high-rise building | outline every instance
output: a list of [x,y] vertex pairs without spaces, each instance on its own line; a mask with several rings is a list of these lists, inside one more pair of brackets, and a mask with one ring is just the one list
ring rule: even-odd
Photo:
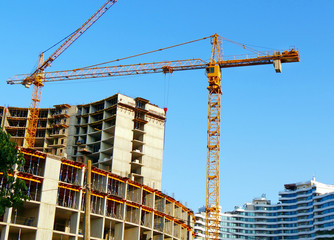
[[[133,98],[120,94],[115,95],[99,101],[82,105],[72,105],[66,104],[56,105],[52,108],[40,108],[35,145],[35,149],[43,152],[49,153],[77,161],[83,161],[82,149],[87,153],[86,158],[92,160],[93,166],[116,174],[125,177],[129,177],[137,182],[157,189],[161,189],[162,164],[164,137],[165,111],[144,98]],[[12,141],[17,142],[19,146],[26,146],[25,138],[30,112],[28,108],[6,107],[0,107],[0,123],[4,130],[12,135]]]
[[[194,226],[195,238],[193,239],[200,240],[205,240],[205,230],[206,218],[205,207],[201,207],[200,209],[199,207],[198,213],[195,214],[195,221],[196,219]],[[219,239],[223,239],[222,237],[223,235],[221,227],[219,231]],[[219,206],[220,213],[220,218],[222,218],[223,214],[221,211],[221,207]],[[221,222],[220,220],[220,224],[221,226]],[[210,220],[210,215],[209,218]]]
[[[222,213],[221,220],[220,239],[245,239],[268,240],[293,239],[315,240],[316,239],[334,239],[334,185],[329,185],[318,182],[313,179],[311,181],[289,184],[285,184],[285,189],[279,193],[279,203],[273,204],[263,196],[259,198],[255,198],[251,203],[246,203],[242,208],[236,207],[233,211]],[[202,212],[195,215],[197,220],[195,227],[196,239],[203,239],[205,214]]]

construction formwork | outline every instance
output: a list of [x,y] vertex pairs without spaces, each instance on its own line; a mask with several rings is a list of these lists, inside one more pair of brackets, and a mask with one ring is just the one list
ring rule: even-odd
[[[86,167],[83,163],[76,162],[28,149],[22,149],[26,160],[24,165],[18,166],[14,175],[26,181],[30,200],[24,203],[23,207],[16,209],[7,209],[5,215],[0,218],[0,224],[1,240],[28,239],[42,240],[46,239],[65,240],[76,240],[83,239],[84,227],[85,203]],[[175,240],[179,239],[188,240],[193,239],[193,229],[194,221],[193,212],[179,202],[157,190],[133,181],[128,178],[121,177],[97,168],[92,168],[92,189],[90,210],[91,214],[91,239],[96,240],[101,239],[114,240],[118,239],[135,240],[143,240],[148,239],[155,240],[166,239]],[[0,179],[1,187],[5,187],[5,181]]]

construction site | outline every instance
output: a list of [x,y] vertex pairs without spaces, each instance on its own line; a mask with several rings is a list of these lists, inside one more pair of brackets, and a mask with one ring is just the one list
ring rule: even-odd
[[[25,158],[25,165],[19,166],[17,177],[24,180],[28,187],[29,201],[21,208],[17,209],[9,208],[0,220],[1,239],[20,239],[24,240],[35,239],[83,239],[85,220],[85,174],[87,167],[83,163],[72,161],[53,155],[49,155],[35,150],[21,148]],[[192,239],[193,229],[193,212],[174,199],[164,194],[160,191],[134,181],[129,178],[121,176],[93,167],[91,176],[92,182],[90,217],[91,234],[89,239]],[[1,177],[0,183],[2,188],[6,188],[6,180]]]
[[[15,169],[17,178],[23,179],[28,187],[29,200],[19,209],[9,208],[0,219],[1,240],[53,239],[58,240],[98,239],[113,240],[123,239],[130,240],[189,240],[196,239],[194,228],[196,219],[192,210],[178,200],[162,191],[163,159],[167,114],[167,108],[162,108],[142,97],[133,97],[118,93],[96,101],[77,104],[55,102],[52,108],[40,108],[42,91],[49,83],[87,79],[108,78],[158,73],[168,75],[181,71],[204,70],[207,78],[208,103],[207,126],[203,126],[207,131],[207,159],[202,159],[206,164],[206,177],[202,180],[206,183],[204,236],[206,240],[222,238],[219,234],[221,213],[219,208],[220,170],[221,102],[222,89],[221,82],[221,69],[262,65],[270,65],[276,73],[282,73],[282,64],[300,62],[299,53],[296,48],[268,51],[259,51],[216,34],[167,47],[135,55],[145,55],[209,39],[211,44],[210,60],[206,61],[199,58],[124,65],[100,66],[106,63],[71,70],[47,71],[52,63],[118,1],[108,0],[81,27],[64,39],[54,53],[44,59],[44,51],[40,54],[37,68],[32,73],[16,75],[6,81],[11,85],[21,85],[33,88],[30,107],[0,106],[0,127],[11,135],[11,140],[17,144],[25,158],[25,163]],[[245,56],[223,57],[222,42],[227,41],[251,52]],[[2,188],[6,188],[6,180],[2,177],[0,181]]]

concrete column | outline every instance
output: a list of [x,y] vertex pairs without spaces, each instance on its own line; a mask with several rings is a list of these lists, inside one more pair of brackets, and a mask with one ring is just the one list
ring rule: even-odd
[[41,200],[38,217],[37,224],[36,240],[52,239],[52,236],[54,224],[54,218],[56,210],[56,205],[58,189],[58,183],[60,171],[61,162],[59,158],[54,156],[51,158],[47,156],[45,163],[44,181],[43,179],[42,189]]
[[5,240],[8,239],[9,231],[9,227],[8,222],[9,224],[11,220],[12,210],[14,208],[7,208],[5,211],[4,217],[3,218],[3,222],[7,223],[7,225],[2,229],[1,234],[1,238],[0,238],[1,240]]

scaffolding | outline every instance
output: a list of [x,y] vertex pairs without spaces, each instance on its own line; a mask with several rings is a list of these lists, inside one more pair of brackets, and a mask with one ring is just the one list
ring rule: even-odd
[[93,213],[103,215],[104,213],[104,201],[105,195],[97,194],[92,192],[91,195],[91,206],[90,204],[91,210],[90,208],[91,213]]
[[142,204],[150,208],[153,208],[154,202],[154,191],[150,190],[147,186],[143,186],[142,197]]
[[154,218],[154,229],[155,229],[162,232],[164,229],[164,218],[163,218],[164,216],[156,212],[155,211]]
[[62,159],[61,169],[60,170],[59,181],[76,185],[80,185],[80,179],[79,177],[83,164],[77,163],[72,162],[64,159]]
[[139,214],[140,214],[139,210],[139,206],[136,204],[130,203],[132,204],[128,203],[126,205],[126,218],[125,220],[129,222],[139,224]]
[[119,177],[115,177],[111,175],[108,175],[108,182],[107,193],[111,195],[117,196],[121,198],[124,198],[125,194],[125,182],[119,179]]
[[155,201],[154,208],[155,209],[158,211],[163,212],[165,212],[165,199],[161,196],[160,196],[156,193],[155,197]]
[[17,178],[21,179],[25,181],[27,186],[27,195],[29,200],[38,201],[40,201],[41,194],[42,180],[44,179],[26,173],[20,172],[16,174]]
[[140,185],[138,185],[128,181],[127,196],[127,200],[137,203],[141,203],[141,190]]
[[166,197],[166,214],[171,215],[175,214],[174,213],[173,201],[174,202],[176,201],[168,197],[167,199]]
[[151,228],[152,226],[152,219],[153,209],[146,208],[142,207],[141,218],[141,225],[146,227]]
[[174,220],[174,237],[179,238],[180,236],[180,225],[176,222]]
[[110,216],[109,217],[118,219],[123,220],[123,212],[124,200],[120,199],[118,199],[107,197],[107,203],[106,216]]
[[105,186],[106,178],[107,174],[102,172],[98,170],[100,169],[94,168],[93,167],[91,176],[92,182],[92,190],[98,191],[101,192],[105,192]]
[[40,201],[40,183],[42,182],[36,181],[27,180],[26,182],[27,186],[27,195],[29,200]]
[[78,208],[78,198],[80,190],[80,187],[67,185],[68,184],[59,183],[58,189],[57,200],[57,205],[59,206],[76,209]]
[[165,225],[164,231],[168,234],[172,235],[173,229],[173,224],[172,226],[173,222],[173,218],[171,218],[167,216],[165,216],[165,222],[164,227]]
[[18,169],[18,171],[40,176],[43,174],[43,170],[44,170],[42,166],[44,166],[45,160],[45,158],[40,156],[36,156],[32,155],[24,154],[25,162],[23,165],[22,162]]

